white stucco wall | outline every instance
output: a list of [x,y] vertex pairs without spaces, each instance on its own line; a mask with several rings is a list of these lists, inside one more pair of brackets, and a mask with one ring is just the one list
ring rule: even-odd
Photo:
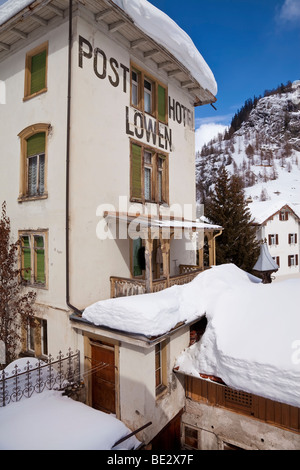
[[185,328],[174,334],[167,341],[167,389],[163,392],[161,396],[156,397],[155,390],[155,346],[148,349],[122,343],[119,352],[119,364],[121,373],[120,378],[120,417],[123,422],[128,425],[130,429],[136,429],[151,421],[152,425],[147,428],[138,435],[139,439],[148,444],[154,436],[162,430],[165,425],[184,407],[185,399],[184,381],[182,376],[176,375],[172,370],[176,359],[182,350],[188,346],[189,342],[189,328]]
[[[288,256],[298,254],[299,259],[299,230],[300,224],[293,214],[290,211],[288,219],[283,221],[279,220],[279,213],[276,214],[263,225],[260,228],[258,235],[259,239],[266,239],[269,243],[269,235],[276,234],[278,235],[278,244],[274,245],[268,245],[269,251],[272,257],[280,256],[280,268],[275,274],[276,278],[283,276],[290,276],[295,275],[300,272],[299,265],[292,266],[288,266]],[[297,234],[297,243],[289,244],[288,234]]]

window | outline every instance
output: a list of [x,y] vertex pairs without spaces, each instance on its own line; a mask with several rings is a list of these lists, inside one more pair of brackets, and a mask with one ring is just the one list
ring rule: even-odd
[[135,238],[137,239],[132,239],[132,271],[133,277],[141,277],[143,274],[143,270],[145,270],[145,249],[143,245],[142,240],[141,238]]
[[135,142],[131,142],[131,201],[162,203],[168,204],[168,156],[158,153],[155,149],[151,149]]
[[189,426],[184,426],[185,434],[185,444],[190,447],[196,449],[198,449],[198,430]]
[[47,71],[48,49],[48,43],[44,43],[26,54],[25,73],[24,100],[26,100],[44,92],[47,91]]
[[28,324],[27,331],[27,351],[33,354],[38,357],[43,356],[48,356],[48,337],[47,324],[47,320],[43,319],[36,318],[34,324]]
[[292,233],[294,234],[288,234],[288,243],[291,244],[297,244],[297,233]]
[[167,107],[167,88],[153,77],[151,77],[142,70],[135,66],[132,66],[131,73],[131,105],[136,107],[145,112],[150,114],[163,123],[167,123],[168,118]]
[[274,258],[273,256],[273,259],[276,263],[279,269],[280,267],[280,257],[279,256],[275,256]]
[[288,266],[290,267],[294,266],[298,266],[298,254],[294,255],[289,255],[288,258]]
[[47,140],[50,127],[49,124],[37,124],[28,127],[19,134],[21,146],[21,161],[20,159],[21,174],[19,200],[21,202],[27,199],[43,198],[47,197],[47,180],[46,176],[47,164]]
[[21,257],[20,261],[21,271],[21,278],[24,283],[33,285],[37,287],[47,287],[46,264],[46,254],[47,232],[20,232],[21,250]]
[[269,245],[278,245],[278,234],[270,234],[268,237],[269,241]]
[[167,382],[166,368],[167,362],[166,354],[167,346],[167,341],[155,345],[155,388],[157,396],[166,390]]
[[279,219],[280,221],[284,221],[288,220],[289,212],[287,210],[283,210],[279,212]]

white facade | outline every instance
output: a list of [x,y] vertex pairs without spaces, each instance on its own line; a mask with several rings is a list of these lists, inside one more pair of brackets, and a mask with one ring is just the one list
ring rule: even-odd
[[269,213],[262,218],[258,216],[255,219],[255,210],[252,211],[257,227],[257,239],[267,242],[269,252],[279,267],[278,271],[274,274],[275,278],[282,278],[282,276],[291,277],[298,276],[300,272],[299,263],[299,252],[300,248],[299,241],[300,230],[299,217],[295,207],[284,204],[274,212],[274,207],[270,205]]

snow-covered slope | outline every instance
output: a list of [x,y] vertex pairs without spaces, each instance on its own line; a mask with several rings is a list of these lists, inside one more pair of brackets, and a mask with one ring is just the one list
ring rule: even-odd
[[287,92],[273,94],[260,98],[248,118],[241,126],[229,139],[225,140],[224,136],[215,139],[202,149],[201,153],[197,157],[198,198],[203,202],[208,191],[213,185],[219,167],[224,164],[230,175],[235,173],[240,175],[244,182],[246,196],[254,200],[285,200],[289,202],[300,202],[300,81],[296,81]]

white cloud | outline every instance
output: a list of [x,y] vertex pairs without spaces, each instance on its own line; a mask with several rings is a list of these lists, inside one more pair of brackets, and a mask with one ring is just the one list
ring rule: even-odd
[[280,11],[280,19],[287,21],[292,21],[299,20],[300,18],[300,0],[285,0],[283,5]]
[[196,151],[200,151],[204,144],[206,144],[220,133],[224,134],[224,131],[229,127],[221,124],[211,123],[206,123],[208,124],[203,124],[196,130],[195,135],[195,141]]

